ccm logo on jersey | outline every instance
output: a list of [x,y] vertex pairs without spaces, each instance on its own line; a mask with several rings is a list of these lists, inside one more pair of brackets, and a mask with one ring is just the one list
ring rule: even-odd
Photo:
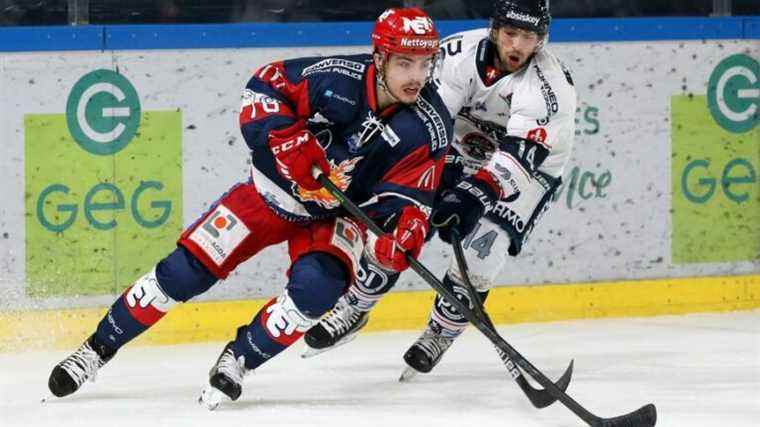
[[193,231],[189,237],[189,239],[197,243],[204,252],[220,267],[229,256],[251,232],[236,215],[223,205],[219,205],[205,220],[202,224]]
[[528,133],[526,139],[539,143],[546,145],[547,136],[547,132],[544,128],[541,127],[530,130]]

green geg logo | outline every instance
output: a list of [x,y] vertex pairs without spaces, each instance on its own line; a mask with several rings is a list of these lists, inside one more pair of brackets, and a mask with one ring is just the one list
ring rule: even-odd
[[139,127],[141,114],[139,98],[137,92],[130,82],[122,75],[110,70],[101,69],[85,74],[73,87],[68,98],[66,114],[69,131],[77,143],[85,150],[96,155],[112,155],[124,148],[134,137]]
[[[736,54],[723,59],[712,72],[707,87],[707,102],[710,113],[717,124],[725,130],[734,134],[744,134],[753,130],[758,122],[758,104],[760,104],[760,64],[751,57],[741,54]],[[750,200],[753,187],[757,182],[757,172],[750,159],[740,157],[729,159],[719,165],[716,159],[702,158],[693,160],[687,164],[683,171],[681,181],[684,197],[692,203],[703,204],[712,199],[719,188],[729,202],[740,204]],[[712,144],[721,144],[717,140]]]
[[144,111],[136,89],[126,76],[112,70],[97,69],[75,79],[68,93],[65,114],[25,114],[26,271],[29,293],[35,295],[74,295],[113,292],[140,275],[159,257],[171,249],[182,226],[182,112],[177,109]]
[[760,102],[760,64],[750,56],[742,54],[737,54],[726,58],[717,65],[710,77],[707,89],[708,105],[712,116],[719,125],[726,130],[733,133],[742,133],[752,130],[757,124],[759,119],[758,106]]
[[[126,77],[111,70],[99,69],[86,74],[75,83],[67,99],[66,121],[71,136],[80,147],[90,154],[98,156],[112,156],[126,148],[134,138],[140,125],[141,115],[140,101],[136,90]],[[133,218],[138,225],[147,228],[155,228],[165,223],[171,212],[171,202],[167,200],[150,201],[149,206],[160,211],[158,217],[152,220],[145,217],[138,208],[147,192],[159,192],[165,187],[159,180],[140,181],[140,184],[126,201],[123,190],[111,182],[99,182],[86,192],[81,207],[87,223],[95,229],[103,231],[112,229],[117,226],[117,221],[107,212],[125,209],[127,201]],[[40,194],[37,200],[36,213],[41,225],[50,232],[63,232],[73,225],[80,210],[77,203],[56,203],[55,219],[51,219],[52,215],[46,213],[45,206],[56,200],[64,198],[72,192],[70,187],[62,183],[48,185]]]
[[760,102],[760,67],[755,59],[743,54],[735,54],[722,59],[710,74],[705,95],[675,95],[671,97],[672,191],[672,233],[671,252],[674,263],[752,261],[760,258],[760,142],[760,129],[757,125]]
[[[734,203],[739,204],[746,202],[750,199],[753,185],[757,183],[757,173],[751,162],[744,158],[735,158],[718,167],[717,174],[708,159],[695,159],[685,166],[681,179],[681,185],[684,197],[692,203],[703,204],[712,199],[719,185],[721,190],[727,199]],[[721,177],[719,179],[715,178],[716,175]]]
[[[117,211],[125,209],[125,197],[123,191],[117,186],[106,181],[95,185],[87,191],[82,203],[82,209],[87,223],[95,229],[103,231],[111,230],[117,226],[117,221],[108,211]],[[79,211],[79,203],[66,203],[62,201],[56,201],[69,195],[71,189],[65,184],[56,183],[48,186],[40,194],[37,200],[36,211],[39,222],[47,230],[57,233],[65,231],[71,227],[77,219]],[[150,219],[141,211],[140,206],[144,205],[142,199],[146,199],[153,192],[160,193],[164,186],[160,181],[142,181],[129,198],[130,213],[135,222],[143,228],[154,228],[159,227],[165,223],[171,214],[172,204],[170,200],[153,200],[148,202],[152,211],[160,212],[156,219]],[[55,203],[55,215],[46,214],[45,206],[51,203]],[[99,215],[106,218],[102,220]],[[60,218],[65,215],[65,219]]]

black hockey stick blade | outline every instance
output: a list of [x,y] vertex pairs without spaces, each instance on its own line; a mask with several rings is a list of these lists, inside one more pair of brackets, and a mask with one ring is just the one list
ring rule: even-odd
[[[469,277],[469,270],[464,253],[461,237],[458,232],[452,231],[452,244],[461,279],[466,290],[472,302],[473,311],[491,327],[495,329],[494,325],[484,307]],[[539,409],[547,407],[554,403],[557,399],[544,389],[539,389],[532,386],[526,379],[519,369],[504,352],[499,350],[498,352],[504,364],[507,368],[511,375],[534,406]],[[571,360],[570,364],[559,380],[554,384],[560,389],[565,392],[571,380],[574,361]]]
[[[558,400],[555,397],[545,389],[538,389],[530,385],[523,375],[519,375],[515,380],[531,402],[536,408],[541,409],[549,406]],[[560,378],[555,384],[557,388],[565,392],[571,380],[574,365],[574,361],[571,360],[569,366]]]
[[[406,255],[410,268],[424,280],[453,306],[497,347],[506,354],[521,368],[534,379],[567,408],[592,427],[653,427],[656,422],[656,410],[653,404],[649,404],[629,414],[612,418],[601,418],[592,413],[557,386],[498,334],[496,330],[488,324],[486,320],[479,317],[440,282],[434,274],[412,256]],[[354,203],[333,183],[323,175],[318,175],[318,180],[338,201],[349,213],[369,229],[373,233],[378,236],[383,235],[383,230]]]
[[597,423],[592,424],[595,427],[651,427],[655,426],[657,419],[657,413],[655,405],[650,403],[628,414],[612,418],[608,418],[604,419],[600,418]]

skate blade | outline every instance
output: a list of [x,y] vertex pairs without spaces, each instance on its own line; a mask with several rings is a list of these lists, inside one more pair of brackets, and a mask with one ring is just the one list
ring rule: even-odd
[[49,393],[47,394],[41,398],[40,402],[41,404],[45,404],[49,401],[53,399],[55,396],[52,394]]
[[412,368],[408,366],[407,366],[404,370],[399,378],[399,382],[408,382],[410,381],[419,374],[419,372]]
[[225,396],[222,392],[213,387],[207,384],[202,390],[200,395],[198,399],[198,403],[210,411],[217,409],[220,404]]
[[335,343],[334,345],[320,349],[313,348],[306,345],[306,350],[302,353],[301,358],[310,358],[333,349],[340,346],[344,345],[352,341],[357,337],[358,333],[357,333],[347,336],[340,340]]

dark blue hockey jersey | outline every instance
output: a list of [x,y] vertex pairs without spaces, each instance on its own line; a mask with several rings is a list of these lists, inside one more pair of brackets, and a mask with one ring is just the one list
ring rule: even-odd
[[443,167],[444,154],[452,137],[452,122],[447,109],[431,85],[424,86],[415,105],[394,104],[382,111],[378,110],[375,90],[376,74],[371,55],[302,58],[269,64],[256,71],[246,86],[240,118],[241,129],[252,155],[252,178],[259,192],[275,211],[291,220],[303,220],[321,218],[336,214],[340,209],[338,201],[325,190],[307,191],[281,176],[276,170],[275,161],[267,143],[270,130],[281,129],[303,120],[320,141],[331,167],[330,179],[353,200],[374,216],[386,216],[409,204],[414,204],[429,213]]

